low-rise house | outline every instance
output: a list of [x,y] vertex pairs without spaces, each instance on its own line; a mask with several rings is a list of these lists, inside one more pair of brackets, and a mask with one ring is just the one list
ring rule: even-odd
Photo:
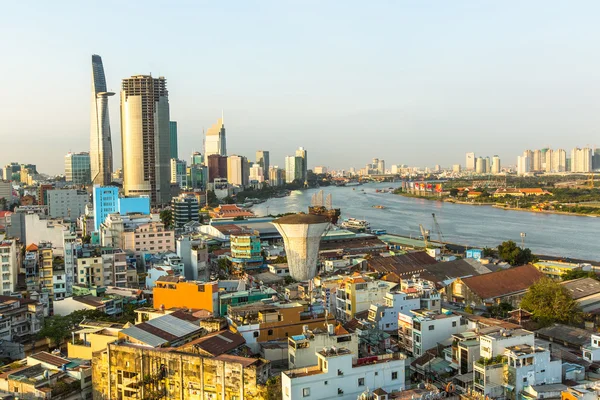
[[274,289],[262,285],[260,288],[252,288],[245,290],[222,294],[219,297],[219,309],[220,315],[225,316],[229,307],[233,307],[255,303],[264,299],[272,299],[273,297],[277,298],[278,292]]
[[161,347],[176,347],[181,346],[207,333],[198,323],[197,319],[187,313],[180,311],[176,311],[132,326],[126,327],[118,332],[118,338],[123,340],[129,343],[156,348]]
[[302,334],[291,336],[288,340],[288,368],[292,369],[317,365],[318,362],[317,351],[324,348],[339,347],[344,347],[351,351],[356,359],[358,356],[359,340],[357,332],[351,333],[346,330],[340,325],[328,324],[326,331],[318,328],[313,330],[306,329]]
[[292,400],[304,398],[354,400],[369,388],[379,388],[386,392],[403,391],[405,387],[406,354],[398,353],[391,353],[378,356],[354,359],[353,353],[347,349],[343,348],[326,348],[317,352],[318,362],[316,366],[288,370],[282,373],[282,388],[284,400]]
[[216,315],[219,313],[219,305],[218,301],[219,295],[219,286],[218,282],[208,282],[188,281],[182,276],[164,276],[157,279],[153,291],[153,304],[154,308],[162,309],[177,308],[202,309],[206,310]]
[[525,266],[516,267],[491,273],[465,278],[459,278],[454,281],[446,289],[447,300],[456,302],[475,307],[483,307],[498,304],[503,302],[508,303],[515,307],[519,305],[528,288],[536,282],[544,277],[544,274],[531,265],[523,265]]
[[569,272],[574,271],[591,271],[592,266],[587,263],[573,263],[561,261],[553,261],[539,261],[532,264],[535,267],[541,272],[551,279],[560,280],[562,279],[562,276]]
[[592,334],[591,337],[590,344],[583,346],[583,358],[591,362],[600,362],[600,334]]
[[11,342],[22,342],[35,336],[41,329],[43,325],[44,315],[44,309],[43,304],[34,300],[8,296],[0,296],[0,339]]
[[180,347],[184,351],[188,351],[208,357],[216,357],[223,354],[234,354],[239,351],[245,344],[245,339],[240,335],[227,330],[221,330],[196,339]]
[[561,283],[569,292],[574,300],[577,302],[582,311],[586,313],[595,311],[600,309],[600,281],[592,278],[582,278],[563,282]]
[[97,310],[109,315],[120,315],[123,311],[123,300],[117,297],[113,298],[105,297],[98,297],[91,295],[86,295],[82,296],[75,296],[54,302],[54,314],[64,316],[78,310]]
[[398,286],[397,283],[374,279],[366,275],[355,274],[353,276],[345,278],[340,286],[336,291],[336,318],[341,321],[349,321],[359,312],[367,311],[373,303],[381,302],[389,291]]
[[72,333],[72,339],[68,343],[68,357],[82,359],[91,360],[94,352],[106,349],[108,343],[118,340],[118,334],[126,325],[116,323],[95,321],[85,321],[79,324],[79,329]]

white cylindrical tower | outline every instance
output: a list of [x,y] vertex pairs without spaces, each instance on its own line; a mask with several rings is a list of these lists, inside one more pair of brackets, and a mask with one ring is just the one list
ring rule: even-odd
[[290,275],[297,281],[305,281],[311,279],[316,275],[318,255],[321,237],[330,223],[325,216],[299,213],[282,217],[277,219],[272,222],[282,236],[284,241]]

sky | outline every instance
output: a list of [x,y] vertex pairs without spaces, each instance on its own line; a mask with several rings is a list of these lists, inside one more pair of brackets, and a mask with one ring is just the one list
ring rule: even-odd
[[[421,166],[464,164],[465,152],[472,151],[482,156],[498,154],[508,166],[525,148],[564,148],[600,144],[600,30],[598,1],[461,1],[246,0],[234,1],[93,1],[36,1],[3,2],[0,29],[0,166],[12,161],[37,164],[40,171],[55,174],[64,173],[64,154],[89,150],[91,54],[102,55],[109,90],[118,92],[121,79],[140,73],[167,77],[171,116],[179,125],[179,157],[188,160],[192,151],[202,151],[202,131],[214,124],[224,111],[229,154],[242,154],[254,161],[256,149],[271,150],[271,164],[283,166],[284,157],[300,146],[307,148],[309,167],[320,165],[336,168],[360,167],[376,156],[387,163]],[[111,125],[116,166],[121,166],[119,100],[117,95],[110,100]]]

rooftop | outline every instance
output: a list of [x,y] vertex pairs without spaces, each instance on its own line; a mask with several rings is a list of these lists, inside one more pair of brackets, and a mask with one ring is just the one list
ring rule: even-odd
[[571,294],[574,300],[578,300],[592,295],[600,293],[600,281],[592,278],[582,278],[578,279],[562,282],[561,283]]
[[158,317],[137,325],[132,326],[121,331],[119,336],[126,336],[149,346],[158,347],[200,331],[201,327],[179,317],[174,313]]
[[546,276],[532,265],[524,265],[486,274],[474,276],[462,279],[465,286],[466,286],[481,299],[488,299],[500,297],[526,290],[537,281]]
[[277,219],[273,220],[273,223],[278,224],[286,225],[295,224],[313,224],[328,223],[329,221],[325,216],[319,215],[300,213],[283,216]]

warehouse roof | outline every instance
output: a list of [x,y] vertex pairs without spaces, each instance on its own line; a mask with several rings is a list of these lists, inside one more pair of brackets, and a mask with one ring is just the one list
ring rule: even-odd
[[526,290],[537,281],[545,277],[545,275],[532,265],[525,265],[491,273],[474,276],[462,279],[463,283],[475,294],[482,299],[489,299],[496,298]]

